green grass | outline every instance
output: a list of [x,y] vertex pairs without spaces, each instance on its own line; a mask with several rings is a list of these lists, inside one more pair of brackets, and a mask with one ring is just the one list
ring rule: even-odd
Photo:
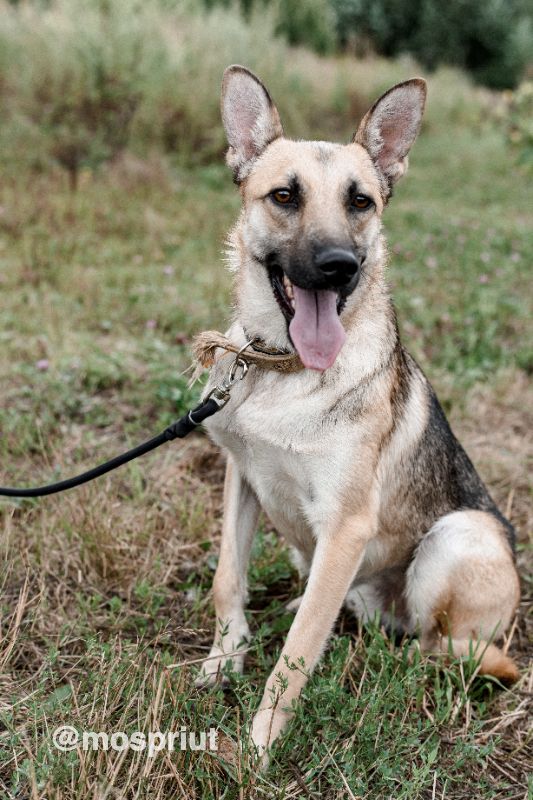
[[525,207],[527,191],[526,182],[515,173],[516,182],[509,179],[512,167],[504,153],[498,131],[483,129],[476,136],[470,131],[433,130],[430,124],[412,154],[413,173],[398,192],[387,225],[393,253],[391,275],[396,300],[408,343],[429,370],[451,372],[464,389],[476,381],[486,380],[501,367],[517,366],[531,372],[533,366],[531,332],[527,324],[531,307],[527,264],[531,263],[533,243]]
[[[4,535],[0,576],[0,725],[0,796],[8,798],[178,797],[197,798],[470,798],[510,800],[527,796],[526,676],[516,689],[502,693],[493,681],[473,679],[473,666],[407,659],[407,643],[393,644],[379,627],[361,630],[349,616],[341,616],[331,643],[265,776],[257,775],[245,747],[245,731],[291,620],[283,605],[302,591],[282,545],[264,524],[256,546],[250,577],[250,619],[254,637],[244,677],[232,676],[231,691],[193,689],[194,662],[208,651],[214,623],[209,591],[216,562],[221,503],[222,461],[203,438],[198,437],[149,457],[79,491],[47,500],[0,504]],[[7,174],[0,190],[0,422],[1,484],[33,484],[76,472],[159,430],[193,401],[196,390],[186,388],[190,336],[204,328],[222,328],[230,315],[230,277],[221,260],[224,237],[238,210],[238,195],[221,163],[190,169],[154,156],[142,163],[130,156],[96,174],[84,173],[74,196],[61,172]],[[384,216],[391,252],[389,275],[406,344],[421,362],[503,509],[507,509],[524,543],[527,535],[528,493],[524,464],[528,453],[527,376],[531,370],[529,275],[533,246],[526,209],[527,178],[513,165],[500,132],[484,121],[478,96],[464,89],[466,110],[448,111],[450,85],[442,75],[433,82],[428,121],[411,157],[411,167]],[[51,745],[51,733],[60,723],[91,730],[219,729],[224,748],[219,756],[176,752],[171,758],[130,753],[58,753]],[[526,666],[526,623],[522,615],[510,650]],[[527,569],[521,543],[520,566]]]

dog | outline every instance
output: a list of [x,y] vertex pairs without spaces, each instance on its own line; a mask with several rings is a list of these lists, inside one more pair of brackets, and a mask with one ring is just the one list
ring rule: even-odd
[[[293,549],[296,564],[307,581],[303,596],[293,604],[296,614],[251,726],[251,739],[262,759],[290,719],[294,704],[323,651],[343,603],[365,621],[378,614],[408,634],[418,634],[422,651],[467,655],[473,651],[480,660],[479,671],[511,683],[519,677],[515,664],[492,641],[503,635],[515,613],[519,597],[512,526],[499,511],[451,429],[428,380],[400,341],[395,311],[384,277],[387,255],[380,219],[397,180],[406,172],[409,151],[419,133],[426,97],[426,82],[418,77],[398,84],[381,96],[364,116],[350,145],[285,139],[277,109],[263,83],[243,66],[233,65],[223,75],[221,110],[229,147],[226,159],[242,196],[242,211],[229,237],[228,259],[235,276],[235,317],[227,335],[237,349],[258,336],[271,352],[293,354],[302,368],[285,374],[252,365],[246,378],[233,386],[230,403],[205,423],[209,435],[227,454],[221,549],[213,586],[216,621],[214,644],[200,672],[198,684],[214,683],[228,665],[241,673],[250,632],[245,615],[247,565],[260,508]],[[223,378],[229,361],[218,350],[204,396]]]

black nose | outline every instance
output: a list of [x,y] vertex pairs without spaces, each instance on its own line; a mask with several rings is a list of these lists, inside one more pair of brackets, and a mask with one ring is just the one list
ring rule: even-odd
[[319,252],[315,259],[315,265],[329,282],[335,286],[343,286],[349,284],[359,269],[360,263],[352,251],[339,248],[329,248]]

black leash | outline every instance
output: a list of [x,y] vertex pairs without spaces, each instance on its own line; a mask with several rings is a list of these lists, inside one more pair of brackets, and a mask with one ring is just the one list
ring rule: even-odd
[[77,476],[55,483],[39,487],[25,489],[4,487],[0,487],[0,496],[13,497],[38,497],[58,493],[79,486],[121,466],[126,463],[153,450],[171,440],[185,437],[203,421],[218,411],[221,407],[214,398],[210,398],[176,421],[155,437],[104,463]]
[[53,494],[68,490],[88,482],[117,468],[151,451],[172,440],[185,437],[204,421],[224,407],[230,398],[230,389],[235,382],[243,379],[248,370],[248,364],[240,355],[252,342],[248,342],[237,354],[225,379],[221,385],[214,387],[204,401],[169,426],[155,437],[102,464],[79,475],[56,483],[34,488],[20,488],[0,487],[0,496],[11,497],[39,497]]

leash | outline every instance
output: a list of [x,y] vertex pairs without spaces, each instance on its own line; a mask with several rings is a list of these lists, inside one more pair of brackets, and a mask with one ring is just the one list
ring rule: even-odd
[[[213,345],[213,334],[219,337],[217,346],[236,354],[224,379],[210,391],[205,400],[169,426],[157,436],[98,466],[72,478],[35,488],[22,488],[0,487],[0,496],[9,497],[41,497],[65,491],[81,485],[107,473],[177,438],[184,438],[205,420],[223,408],[229,400],[232,386],[237,382],[243,380],[249,370],[249,363],[262,364],[261,358],[254,358],[253,354],[244,352],[259,341],[256,336],[239,349],[218,332],[207,332],[211,335],[208,342]],[[278,354],[277,359],[286,360],[285,354]],[[214,349],[210,349],[210,353],[214,363]],[[202,348],[195,348],[195,353],[200,352]],[[268,361],[270,369],[273,362]]]

